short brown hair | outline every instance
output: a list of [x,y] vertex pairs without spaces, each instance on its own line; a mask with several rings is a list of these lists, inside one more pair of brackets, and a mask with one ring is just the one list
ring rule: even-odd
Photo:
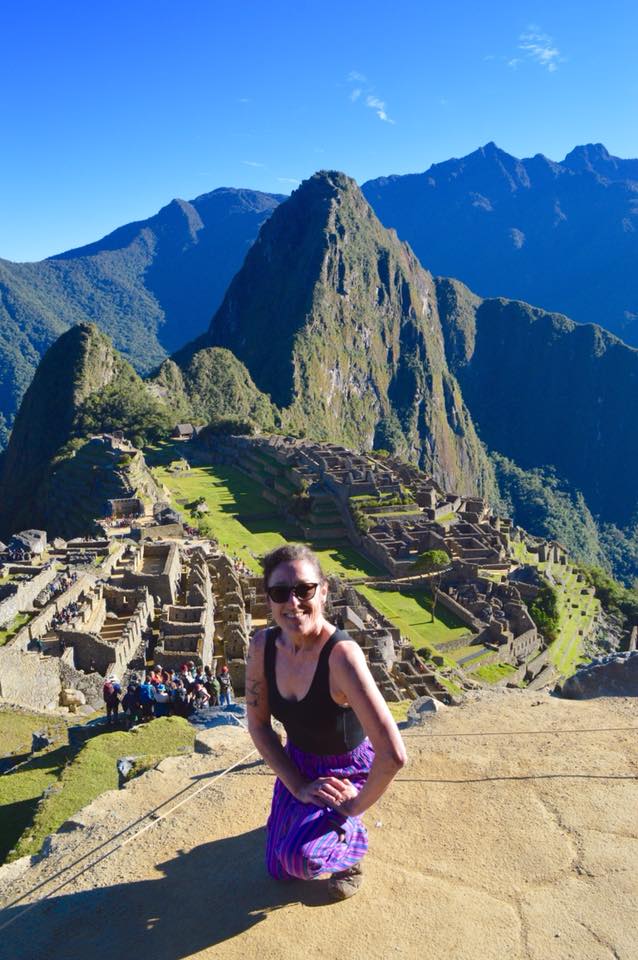
[[289,563],[298,560],[308,561],[314,567],[319,583],[323,583],[326,579],[317,556],[310,548],[303,544],[285,544],[271,551],[262,558],[263,587],[267,590],[269,578],[276,567],[283,563]]

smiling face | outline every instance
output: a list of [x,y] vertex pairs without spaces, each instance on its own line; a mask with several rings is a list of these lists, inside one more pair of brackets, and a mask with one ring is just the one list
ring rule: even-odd
[[319,583],[313,597],[309,599],[300,599],[291,591],[287,600],[282,603],[278,603],[269,598],[269,603],[274,622],[287,634],[297,638],[309,638],[320,635],[324,623],[323,609],[327,594],[327,582],[319,582],[321,578],[315,566],[308,560],[300,559],[279,564],[271,573],[268,582],[268,587],[281,586],[291,587],[297,584]]

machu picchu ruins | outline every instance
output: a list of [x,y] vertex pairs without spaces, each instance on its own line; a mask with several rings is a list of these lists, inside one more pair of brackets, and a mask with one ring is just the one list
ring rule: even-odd
[[[337,444],[276,435],[218,437],[213,445],[194,433],[180,438],[177,476],[189,476],[191,456],[201,464],[238,469],[258,486],[265,517],[273,518],[302,541],[346,543],[379,572],[352,578],[330,574],[330,616],[362,646],[383,696],[392,703],[429,695],[447,702],[483,682],[493,664],[504,673],[499,683],[547,685],[561,678],[549,658],[549,644],[528,611],[544,582],[574,578],[584,603],[578,610],[578,638],[583,641],[595,631],[596,615],[592,589],[572,570],[565,549],[556,542],[538,541],[491,511],[486,501],[449,492],[415,467],[386,455],[354,453]],[[237,695],[244,693],[246,652],[252,631],[268,622],[268,608],[259,576],[213,538],[200,534],[167,489],[155,480],[152,486],[103,501],[102,513],[84,538],[47,540],[46,530],[16,531],[2,554],[0,574],[0,628],[8,629],[5,645],[0,648],[0,696],[33,706],[31,677],[41,663],[49,679],[37,701],[40,707],[73,711],[71,690],[87,688],[87,674],[126,676],[153,660],[173,669],[186,660],[200,666],[227,663]],[[408,637],[384,606],[384,599],[426,597],[458,627],[455,636],[435,643]],[[448,561],[438,576],[419,568],[419,557],[441,550]],[[143,456],[118,435],[94,440],[138,458]],[[206,519],[211,511],[201,496],[191,514]]]

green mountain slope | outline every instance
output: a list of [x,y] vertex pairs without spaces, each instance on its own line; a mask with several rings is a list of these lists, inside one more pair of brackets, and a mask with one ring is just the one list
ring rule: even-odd
[[[82,447],[84,439],[102,431],[123,428],[129,438],[142,442],[166,433],[172,420],[168,410],[153,397],[129,364],[121,358],[108,339],[93,324],[79,324],[63,334],[46,353],[23,399],[8,446],[0,463],[0,539],[5,539],[14,531],[30,527],[44,527],[52,534],[82,533],[85,512],[80,512],[72,524],[66,522],[60,510],[62,484],[59,475],[64,470],[70,476],[68,464]],[[78,503],[90,493],[94,517],[103,513],[103,500],[123,493],[105,493],[107,488],[121,491],[141,485],[141,478],[126,478],[127,468],[135,469],[133,459],[123,456],[96,458],[94,474],[108,463],[121,474],[113,484],[109,479],[102,491],[96,475],[88,488],[84,481],[76,486]],[[70,473],[77,474],[78,459]]]
[[174,357],[184,370],[203,347],[227,347],[246,366],[256,386],[279,407],[283,428],[361,448],[388,445],[417,461],[446,486],[466,493],[491,490],[492,474],[455,379],[447,367],[433,279],[420,265],[408,247],[382,227],[353,180],[337,172],[321,172],[306,180],[264,225],[211,323],[210,332]]
[[607,566],[609,561],[604,548],[601,544],[601,533],[581,493],[575,492],[550,469],[537,468],[525,471],[510,460],[498,454],[492,454],[491,459],[494,464],[501,497],[501,508],[503,513],[514,518],[517,524],[535,536],[557,540],[567,547],[570,556],[582,563]]
[[94,322],[111,337],[117,349],[142,373],[157,367],[166,355],[205,329],[229,282],[239,267],[261,224],[282,198],[249,190],[219,189],[189,202],[175,199],[150,219],[126,225],[96,243],[35,263],[14,263],[0,259],[0,449],[7,441],[7,430],[42,355],[64,330],[77,323]]
[[436,279],[437,297],[445,335],[448,361],[461,386],[463,395],[484,442],[526,470],[549,464],[573,489],[581,491],[591,512],[602,520],[623,526],[630,523],[638,507],[638,489],[634,481],[638,465],[638,352],[598,326],[576,324],[562,315],[549,313],[517,301],[479,299],[457,281]]
[[182,369],[172,360],[165,361],[152,383],[157,396],[168,404],[184,419],[193,418],[207,422],[228,417],[243,418],[266,430],[274,428],[277,417],[276,409],[268,397],[257,388],[246,368],[229,349],[215,347],[202,349],[196,352]]

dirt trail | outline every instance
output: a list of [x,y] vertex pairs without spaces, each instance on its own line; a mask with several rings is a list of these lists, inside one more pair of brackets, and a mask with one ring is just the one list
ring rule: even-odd
[[[638,955],[638,705],[636,700],[563,701],[524,691],[481,695],[481,700],[444,713],[405,734],[411,760],[392,789],[366,817],[371,839],[364,889],[352,900],[337,904],[326,902],[324,881],[279,885],[267,878],[263,866],[264,826],[273,779],[266,767],[252,758],[239,770],[217,780],[213,777],[252,749],[244,731],[225,728],[214,732],[215,755],[165,759],[159,769],[131,783],[126,790],[106,793],[76,818],[81,827],[53,838],[50,855],[32,867],[20,863],[0,869],[0,957],[15,960],[110,960],[119,956],[167,960],[192,957],[272,960],[321,957],[346,959],[438,956],[456,960],[634,960]],[[171,816],[119,849],[112,842],[90,857],[86,855],[169,798],[179,799],[206,782],[213,784]],[[115,851],[91,868],[98,855]]]

